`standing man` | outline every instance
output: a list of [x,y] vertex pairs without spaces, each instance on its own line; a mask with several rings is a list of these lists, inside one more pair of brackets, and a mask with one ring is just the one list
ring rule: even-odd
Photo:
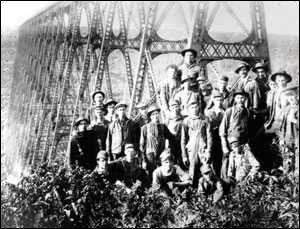
[[180,113],[180,105],[178,101],[176,100],[171,100],[169,104],[170,114],[169,119],[167,119],[166,124],[169,130],[173,136],[173,141],[169,142],[171,153],[174,157],[174,162],[183,168],[184,166],[182,161],[181,142],[181,133],[183,118],[181,114]]
[[89,120],[93,120],[95,118],[91,116],[93,112],[92,111],[94,107],[99,106],[103,106],[103,104],[105,97],[105,93],[99,90],[98,90],[94,92],[93,92],[91,96],[92,102],[92,109],[89,108],[87,114],[88,112],[87,116]]
[[193,183],[194,188],[199,184],[197,182],[200,175],[200,166],[204,164],[210,164],[212,145],[212,132],[210,123],[207,118],[206,119],[202,113],[201,115],[199,106],[197,102],[191,102],[188,106],[188,117],[184,120],[182,125],[181,142],[182,157],[184,165],[189,169],[189,175],[191,176]]
[[76,128],[76,132],[74,136],[72,136],[70,143],[70,150],[69,154],[70,156],[69,163],[71,167],[78,166],[82,167],[86,169],[92,170],[95,168],[96,164],[96,151],[97,147],[95,144],[94,132],[92,130],[88,130],[87,128],[89,124],[89,120],[87,118],[81,117],[75,121],[74,126]]
[[147,115],[147,108],[148,104],[144,102],[140,102],[140,103],[136,105],[136,109],[138,110],[138,114],[134,119],[135,122],[138,123],[138,124],[140,128],[149,122],[149,119]]
[[[153,164],[155,165],[150,167],[157,167],[157,166],[159,162],[159,157],[162,152],[165,148],[166,139],[167,139],[172,142],[172,135],[165,124],[161,124],[159,120],[160,110],[156,105],[152,105],[148,110],[147,116],[149,117],[150,121],[149,123],[145,124],[142,128],[141,132],[140,145],[140,151],[142,152],[144,161],[148,164]],[[149,155],[154,154],[154,158],[152,156]],[[149,160],[154,159],[154,161]]]
[[92,121],[90,125],[90,129],[91,129],[94,131],[97,144],[96,143],[97,147],[96,152],[98,152],[101,150],[105,150],[106,146],[106,140],[108,131],[108,127],[109,123],[104,117],[104,116],[107,112],[107,111],[103,105],[102,106],[98,105],[99,106],[95,106],[95,116],[96,118]]
[[162,110],[167,114],[166,116],[167,118],[169,111],[169,101],[173,99],[175,95],[178,91],[181,85],[181,79],[180,75],[178,71],[178,67],[177,66],[172,64],[172,65],[167,66],[166,71],[167,82],[161,87],[160,100],[161,98]]
[[202,111],[208,106],[209,102],[211,99],[212,86],[211,85],[208,81],[206,77],[204,75],[200,75],[196,80],[198,83],[198,88],[199,92],[201,95],[203,99],[204,103]]
[[126,114],[127,104],[123,102],[119,102],[115,107],[116,120],[113,121],[109,126],[106,144],[106,149],[110,156],[112,160],[115,160],[123,156],[124,156],[124,148],[125,144],[133,144],[136,150],[138,150],[139,141],[140,133],[140,129],[138,125],[133,121],[127,118]]
[[189,75],[190,71],[196,71],[200,73],[200,67],[196,64],[197,52],[196,50],[192,49],[184,49],[181,53],[184,59],[183,61],[184,61],[183,63],[179,68],[181,74],[181,78],[187,78],[187,75]]
[[243,62],[236,68],[235,72],[240,78],[240,80],[238,82],[235,90],[238,91],[244,90],[245,85],[249,82],[253,80],[251,78],[248,74],[251,68],[252,67],[248,64],[244,62]]
[[105,118],[110,124],[113,121],[115,117],[114,116],[114,108],[117,103],[115,100],[111,99],[109,99],[105,104],[104,106],[107,111],[107,115],[106,113]]
[[217,176],[220,177],[221,168],[222,162],[222,153],[221,140],[219,136],[219,127],[223,117],[225,111],[223,107],[223,94],[216,90],[214,90],[212,94],[212,107],[208,109],[206,109],[204,113],[206,117],[207,117],[211,124],[213,140],[212,155],[212,162],[214,171]]
[[[179,102],[182,116],[186,117],[188,114],[187,105],[195,100],[202,109],[204,103],[203,98],[201,94],[195,87],[197,85],[196,81],[196,77],[200,74],[196,71],[192,71],[182,76],[182,85],[183,85],[179,92],[175,95],[174,99],[178,101]],[[203,112],[203,111],[204,110],[200,111]]]
[[220,138],[221,136],[222,148],[224,157],[229,157],[229,166],[227,174],[228,177],[233,177],[237,181],[242,180],[249,172],[249,165],[251,168],[251,174],[256,173],[260,168],[260,164],[255,158],[253,154],[250,149],[249,143],[249,131],[248,133],[250,115],[248,110],[245,106],[245,102],[247,95],[244,91],[236,91],[233,96],[234,96],[234,106],[226,110],[223,117],[220,127],[219,132]]
[[217,87],[214,89],[217,90],[222,94],[223,100],[223,105],[224,111],[232,105],[232,96],[230,96],[230,92],[229,92],[227,87],[228,87],[229,78],[226,76],[224,75],[220,77],[217,82]]

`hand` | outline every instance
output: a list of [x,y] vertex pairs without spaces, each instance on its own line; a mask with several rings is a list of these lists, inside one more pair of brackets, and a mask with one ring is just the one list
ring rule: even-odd
[[285,143],[284,140],[281,139],[279,142],[279,145],[282,147],[284,147]]
[[174,182],[172,181],[168,182],[167,184],[169,188],[169,189],[173,190],[174,188]]
[[143,160],[142,165],[142,167],[145,171],[147,167],[147,162]]

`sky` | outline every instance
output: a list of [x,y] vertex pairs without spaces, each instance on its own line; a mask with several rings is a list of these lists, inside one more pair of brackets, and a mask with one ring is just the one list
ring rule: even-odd
[[[299,1],[264,1],[265,6],[266,16],[266,21],[267,29],[268,33],[277,34],[282,34],[295,35],[299,36]],[[56,1],[1,1],[1,31],[4,31],[8,28],[14,28],[19,26],[25,21]],[[225,26],[220,25],[215,30],[222,30]]]

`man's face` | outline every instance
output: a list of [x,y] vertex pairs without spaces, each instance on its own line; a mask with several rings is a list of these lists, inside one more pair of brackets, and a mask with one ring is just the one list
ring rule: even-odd
[[162,167],[160,168],[162,168],[162,172],[165,174],[167,174],[171,172],[174,164],[173,164],[172,160],[168,158],[168,159],[165,160],[161,162]]
[[282,75],[278,75],[276,78],[276,84],[277,84],[279,88],[283,88],[287,86],[287,81],[286,77]]
[[178,105],[174,105],[170,106],[170,111],[172,115],[176,115],[180,114],[180,106]]
[[244,105],[245,100],[245,96],[241,95],[236,95],[234,99],[236,104],[240,105]]
[[259,79],[264,80],[266,80],[267,76],[265,70],[262,68],[258,68],[256,73]]
[[189,51],[185,53],[184,58],[184,62],[187,64],[192,64],[194,62],[195,58],[192,52]]
[[103,96],[101,93],[97,93],[94,97],[94,100],[96,104],[103,104],[104,97]]
[[107,109],[108,113],[112,114],[114,110],[115,104],[111,104],[107,106]]
[[170,68],[167,69],[167,78],[169,81],[173,81],[177,73],[175,69],[170,67]]
[[107,170],[108,161],[104,158],[102,157],[97,157],[97,159],[98,171],[101,172],[105,173]]
[[221,90],[223,90],[227,88],[228,82],[224,80],[218,80],[218,88]]
[[221,107],[223,103],[223,98],[221,97],[217,97],[213,99],[214,105],[217,107]]
[[199,87],[202,91],[206,90],[207,83],[205,83],[207,82],[203,80],[199,80],[198,83]]
[[157,111],[153,111],[155,112],[152,112],[150,116],[151,122],[158,123],[159,121],[159,112]]
[[248,72],[247,68],[246,67],[242,67],[239,71],[240,72],[238,72],[241,77],[243,78],[247,76]]
[[277,87],[277,86],[276,82],[275,82],[271,80],[269,82],[269,86],[271,90],[275,90]]
[[199,113],[199,108],[198,104],[193,104],[189,106],[189,114],[191,114],[193,116],[197,116]]
[[121,118],[125,117],[126,112],[126,108],[124,107],[119,107],[116,111],[117,117]]
[[81,122],[80,120],[80,124],[79,122],[77,129],[78,127],[78,132],[83,132],[87,130],[88,125],[87,121],[83,120]]
[[136,153],[134,149],[132,148],[130,148],[126,150],[125,153],[126,157],[126,161],[130,163],[133,163],[135,158]]

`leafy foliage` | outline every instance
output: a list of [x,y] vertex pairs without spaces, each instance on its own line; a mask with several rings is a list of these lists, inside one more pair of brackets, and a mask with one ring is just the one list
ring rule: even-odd
[[43,165],[33,171],[29,177],[24,177],[18,185],[7,184],[7,192],[1,192],[1,227],[72,227],[168,227],[299,227],[299,197],[298,180],[291,176],[270,176],[266,173],[262,173],[254,178],[249,178],[238,184],[219,202],[213,204],[212,197],[198,194],[192,189],[188,189],[171,197],[157,191],[149,190],[143,191],[139,186],[135,186],[129,191],[124,187],[109,183],[103,176],[77,168],[70,173],[56,165],[51,167]]

